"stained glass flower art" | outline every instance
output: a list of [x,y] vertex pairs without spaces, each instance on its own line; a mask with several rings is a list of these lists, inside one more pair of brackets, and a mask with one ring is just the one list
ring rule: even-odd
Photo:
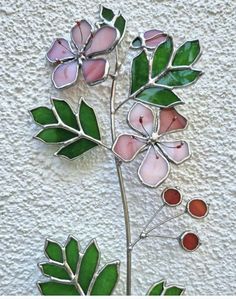
[[[89,154],[90,150],[100,146],[112,154],[117,175],[124,215],[126,246],[126,295],[132,295],[132,252],[138,243],[148,238],[173,241],[189,252],[195,251],[201,244],[198,234],[188,229],[179,231],[173,236],[163,234],[160,228],[179,217],[191,217],[200,220],[208,215],[209,205],[199,197],[193,198],[181,206],[183,197],[178,187],[167,187],[161,193],[161,203],[134,238],[130,218],[130,207],[123,175],[123,162],[130,162],[138,155],[144,155],[138,170],[138,176],[142,183],[149,187],[157,187],[168,177],[171,162],[177,165],[187,160],[191,155],[189,146],[186,141],[173,138],[175,131],[181,132],[188,126],[188,120],[176,110],[176,106],[185,103],[174,90],[189,86],[196,82],[203,73],[194,66],[201,54],[200,44],[198,40],[187,41],[176,48],[173,38],[163,31],[155,29],[148,30],[138,35],[132,42],[132,48],[139,50],[130,64],[130,81],[127,85],[127,95],[122,102],[116,103],[117,85],[124,59],[120,57],[119,46],[126,33],[126,20],[119,10],[116,14],[111,8],[100,6],[100,17],[93,27],[87,20],[83,19],[75,23],[70,32],[70,39],[60,38],[55,39],[47,53],[46,58],[55,67],[52,74],[52,81],[56,89],[62,89],[76,84],[80,72],[87,85],[94,85],[104,81],[109,76],[111,84],[107,103],[109,110],[111,141],[103,142],[102,130],[95,112],[98,107],[92,107],[82,97],[75,103],[52,96],[50,106],[40,106],[30,110],[31,115],[37,125],[41,127],[34,137],[39,140],[54,147],[59,145],[55,155],[70,160]],[[116,260],[107,264],[98,271],[100,254],[96,241],[92,240],[82,253],[78,239],[70,236],[64,245],[47,239],[45,246],[45,254],[48,260],[39,264],[42,274],[50,279],[37,283],[42,295],[111,295],[119,279],[120,262]],[[167,284],[166,280],[157,280],[148,291],[147,295],[182,295],[185,289],[180,286]],[[127,121],[132,133],[117,134],[116,128],[117,112],[122,106],[131,101],[136,102],[128,112]],[[116,53],[109,58],[114,58],[112,72],[109,74],[109,62],[104,55],[112,51]],[[166,218],[168,209],[174,213]],[[165,211],[164,215],[159,215],[161,211]],[[105,131],[107,126],[102,122]],[[179,228],[176,222],[174,228]]]
[[152,187],[156,187],[162,183],[167,178],[170,169],[169,162],[170,161],[176,164],[180,164],[190,157],[190,151],[188,143],[186,141],[178,140],[162,140],[166,135],[173,132],[185,129],[187,125],[187,119],[177,112],[174,108],[160,109],[157,118],[152,109],[141,103],[136,103],[131,109],[128,115],[128,122],[129,126],[141,135],[131,134],[120,134],[113,145],[113,151],[123,162],[131,162],[140,152],[147,151],[143,161],[140,166],[138,171],[138,175],[141,181],[146,185]]
[[55,40],[46,55],[47,59],[56,66],[52,74],[52,80],[55,87],[59,89],[73,85],[77,80],[79,72],[81,68],[84,79],[87,84],[92,85],[99,83],[105,80],[108,74],[109,68],[109,64],[107,60],[103,58],[94,58],[98,55],[109,53],[113,50],[119,40],[120,34],[116,28],[106,25],[94,31],[92,30],[92,26],[85,20],[80,20],[71,28],[71,42],[70,42],[63,38],[59,38]]

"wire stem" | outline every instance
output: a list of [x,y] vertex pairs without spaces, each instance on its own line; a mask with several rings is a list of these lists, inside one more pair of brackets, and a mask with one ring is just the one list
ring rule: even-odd
[[[132,254],[131,237],[130,224],[129,211],[127,199],[126,195],[125,190],[124,182],[122,173],[121,164],[117,157],[114,156],[117,173],[119,182],[121,196],[122,200],[124,215],[126,235],[126,243],[127,257],[126,290],[126,295],[131,295],[131,252]],[[115,96],[117,77],[119,68],[118,55],[118,50],[116,46],[116,51],[115,74],[111,77],[112,79],[111,91],[110,100],[110,115],[111,129],[112,143],[114,143],[116,137],[115,128]]]
[[155,229],[169,221],[171,221],[171,220],[179,217],[183,215],[184,213],[185,215],[185,211],[182,212],[176,215],[166,219],[163,221],[159,223],[150,229],[146,232],[147,235]]
[[156,210],[152,217],[151,217],[145,226],[143,230],[143,232],[145,232],[149,225],[154,219],[160,211],[164,208],[165,204],[164,203],[161,207],[160,205],[160,208]]

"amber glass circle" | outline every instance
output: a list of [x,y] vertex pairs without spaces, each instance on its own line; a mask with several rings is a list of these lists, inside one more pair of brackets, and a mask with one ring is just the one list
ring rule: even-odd
[[199,238],[196,234],[191,232],[186,232],[188,233],[184,233],[181,239],[181,243],[183,248],[188,251],[193,251],[197,249],[199,245]]
[[201,199],[192,199],[188,204],[188,211],[190,214],[192,216],[196,218],[201,218],[205,217],[208,213],[208,207],[205,201]]
[[164,189],[162,196],[164,202],[170,206],[175,206],[181,203],[182,197],[181,199],[181,194],[177,189],[173,188],[169,188],[165,190]]

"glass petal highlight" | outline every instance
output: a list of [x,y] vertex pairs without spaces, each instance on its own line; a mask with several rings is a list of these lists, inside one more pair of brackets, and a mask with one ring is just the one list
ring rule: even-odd
[[138,173],[139,177],[144,184],[151,187],[156,187],[162,183],[166,178],[168,176],[169,170],[169,164],[165,157],[156,149],[152,147],[150,147],[139,169]]
[[89,56],[102,53],[111,51],[115,46],[118,41],[119,36],[119,32],[114,28],[106,25],[96,31],[94,35],[89,43],[86,48],[85,55]]
[[127,162],[133,160],[138,153],[145,145],[145,140],[141,141],[142,140],[140,137],[133,135],[128,134],[125,134],[118,136],[113,146],[113,152],[118,156],[124,161]]
[[69,86],[76,82],[78,75],[78,71],[79,67],[77,61],[71,61],[73,62],[64,63],[57,66],[54,71],[52,75],[52,80],[56,88],[60,89],[61,88],[65,88],[63,87]]
[[87,84],[91,84],[92,85],[101,82],[106,78],[108,71],[109,65],[107,60],[100,58],[98,59],[90,59],[83,61],[82,68],[83,75],[85,80]]
[[140,103],[135,103],[137,104],[134,104],[130,111],[128,115],[128,122],[131,127],[135,130],[136,130],[145,135],[151,135],[153,131],[154,127],[154,115],[152,110],[145,105]]
[[165,109],[161,109],[159,113],[159,127],[158,134],[164,134],[169,132],[170,133],[174,131],[181,130],[185,129],[187,127],[187,123],[188,123],[187,119],[176,111],[175,108],[167,108]]
[[183,141],[171,141],[167,142],[162,142],[158,144],[158,145],[166,156],[167,156],[167,158],[176,164],[179,164],[183,162],[190,157],[190,151],[187,142]]
[[60,61],[63,61],[67,59],[71,59],[74,58],[74,53],[73,55],[72,50],[69,43],[66,39],[62,38],[59,38],[54,41],[46,56],[49,61],[53,63]]
[[83,20],[76,22],[76,23],[71,30],[71,38],[77,48],[81,48],[87,43],[89,38],[91,37],[92,29],[91,25],[85,20]]

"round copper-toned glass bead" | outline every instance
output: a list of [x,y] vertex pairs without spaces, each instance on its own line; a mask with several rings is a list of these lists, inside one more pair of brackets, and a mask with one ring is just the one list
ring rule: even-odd
[[187,251],[193,251],[197,249],[199,247],[200,243],[199,237],[194,233],[190,231],[187,231],[183,233],[180,238],[181,247]]
[[180,192],[175,188],[166,188],[162,193],[162,198],[165,204],[166,204],[173,207],[179,205],[182,201],[182,196]]
[[208,212],[208,206],[206,202],[204,200],[200,199],[193,199],[189,201],[187,205],[187,210],[190,215],[195,218],[203,218],[207,216]]

